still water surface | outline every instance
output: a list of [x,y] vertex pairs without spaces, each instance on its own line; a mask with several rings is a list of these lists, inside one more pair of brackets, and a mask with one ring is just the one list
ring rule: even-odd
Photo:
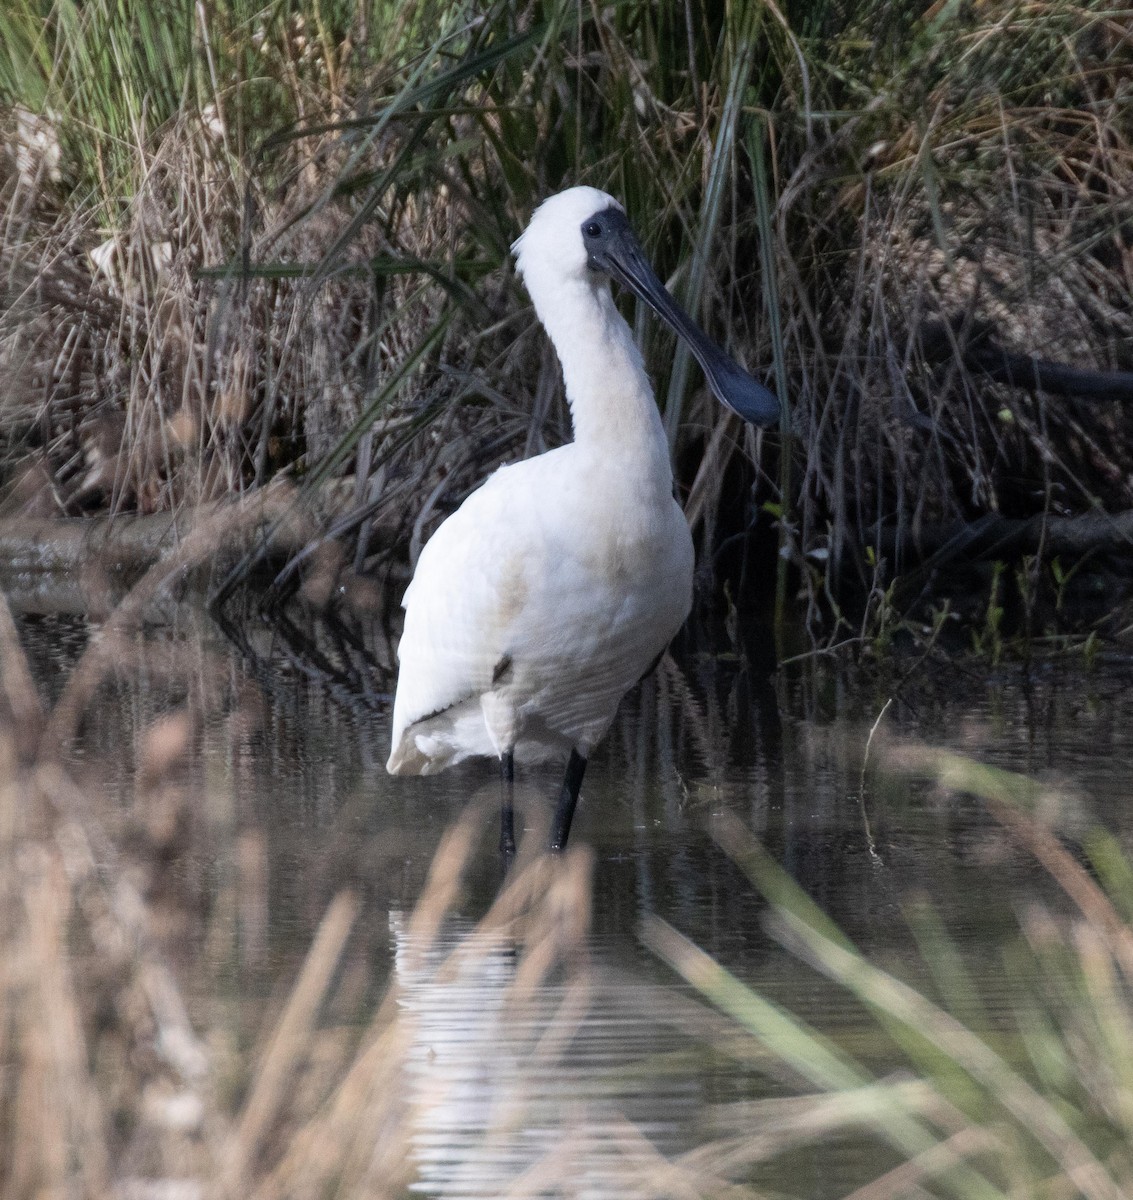
[[[501,878],[489,816],[456,909],[436,940],[415,949],[409,920],[441,838],[474,799],[491,812],[497,788],[491,764],[473,763],[425,780],[387,778],[388,714],[379,692],[390,684],[376,668],[353,681],[315,676],[267,630],[256,636],[257,662],[235,648],[201,613],[184,612],[146,634],[92,707],[72,759],[87,796],[120,845],[147,843],[167,862],[151,889],[169,949],[201,1027],[225,1026],[237,1043],[253,1043],[289,988],[326,906],[344,884],[356,888],[364,903],[330,1019],[363,1022],[393,982],[416,1030],[408,1070],[420,1191],[427,1196],[498,1196],[521,1179],[520,1194],[544,1194],[539,1176],[573,1179],[576,1195],[623,1197],[651,1193],[642,1173],[659,1154],[672,1158],[721,1133],[725,1105],[776,1090],[757,1067],[706,1049],[685,988],[644,946],[639,931],[647,915],[662,918],[752,985],[869,1060],[872,1026],[856,1006],[767,937],[759,897],[710,836],[713,816],[736,814],[865,951],[913,982],[926,976],[903,914],[910,899],[928,898],[950,932],[992,1013],[1009,1002],[1000,949],[1013,934],[1017,907],[1046,887],[1040,873],[972,800],[862,770],[867,735],[881,712],[887,733],[959,749],[988,762],[1071,784],[1081,800],[1074,822],[1100,821],[1133,845],[1128,783],[1133,755],[1133,663],[1117,659],[1086,670],[1080,662],[989,670],[945,659],[926,662],[905,682],[812,659],[762,679],[740,655],[687,645],[631,698],[589,768],[571,843],[593,849],[593,892],[585,977],[548,973],[517,993],[515,947],[494,942],[439,980],[436,966],[488,910]],[[794,1195],[839,1197],[889,1164],[884,1152],[842,1142],[797,1150],[751,1179]],[[84,619],[28,617],[20,629],[44,692],[56,695],[90,635]],[[146,792],[139,777],[147,730],[170,713],[192,714],[194,754],[174,779]],[[558,773],[539,770],[522,776],[528,826],[544,823]]]

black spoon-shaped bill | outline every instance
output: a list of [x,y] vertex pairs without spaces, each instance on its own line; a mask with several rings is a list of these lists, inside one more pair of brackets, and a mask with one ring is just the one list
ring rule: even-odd
[[779,399],[704,334],[666,289],[646,258],[644,252],[625,215],[620,209],[611,207],[595,214],[581,225],[591,267],[604,271],[639,297],[686,342],[700,365],[713,392],[721,403],[753,425],[767,426],[777,423],[780,412]]

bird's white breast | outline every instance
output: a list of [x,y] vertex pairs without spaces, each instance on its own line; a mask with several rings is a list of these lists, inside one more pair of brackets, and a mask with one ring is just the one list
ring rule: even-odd
[[[574,443],[545,455],[501,469],[443,524],[427,545],[405,599],[406,623],[400,650],[401,676],[395,708],[393,769],[431,771],[471,754],[499,754],[501,739],[515,735],[517,757],[532,759],[593,745],[609,726],[620,700],[676,634],[691,605],[693,547],[682,512],[670,495],[658,492],[659,484],[611,455],[605,460]],[[484,539],[483,530],[498,530],[500,537]]]

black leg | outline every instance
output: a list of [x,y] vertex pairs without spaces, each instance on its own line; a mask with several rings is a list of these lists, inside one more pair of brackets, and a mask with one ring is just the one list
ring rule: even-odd
[[509,861],[515,853],[513,791],[514,787],[514,757],[512,751],[502,754],[500,759],[501,795],[500,852]]
[[551,832],[550,847],[552,851],[562,851],[566,845],[587,761],[577,751],[572,749],[555,814]]

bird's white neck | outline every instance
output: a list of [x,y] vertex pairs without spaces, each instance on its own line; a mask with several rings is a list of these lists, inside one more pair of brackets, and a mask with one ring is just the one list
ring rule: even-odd
[[530,286],[536,311],[555,348],[560,361],[577,445],[609,458],[612,463],[631,465],[635,472],[643,468],[664,492],[671,491],[672,479],[668,445],[651,386],[629,326],[619,314],[606,283],[582,278],[545,290]]

